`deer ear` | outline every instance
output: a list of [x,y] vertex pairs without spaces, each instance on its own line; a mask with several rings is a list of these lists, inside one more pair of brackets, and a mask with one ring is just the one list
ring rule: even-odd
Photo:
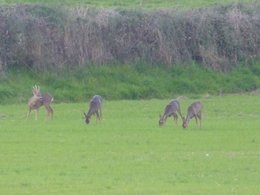
[[86,117],[87,116],[85,112],[83,112],[84,116]]

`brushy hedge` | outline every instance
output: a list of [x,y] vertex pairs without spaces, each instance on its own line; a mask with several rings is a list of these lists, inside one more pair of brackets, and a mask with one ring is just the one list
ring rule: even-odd
[[62,8],[34,5],[26,5],[4,6],[0,7],[0,72],[4,72],[10,67],[25,66],[37,70],[59,70],[65,67],[72,69],[90,64],[144,64],[166,66],[195,62],[201,64],[210,69],[220,71],[230,71],[234,64],[242,63],[247,64],[252,61],[260,59],[260,3],[252,4],[235,4],[201,9],[187,10],[166,9],[156,10],[105,9],[89,8]]

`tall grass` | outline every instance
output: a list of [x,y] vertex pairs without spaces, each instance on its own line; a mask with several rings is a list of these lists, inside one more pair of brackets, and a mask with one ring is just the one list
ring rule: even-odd
[[179,95],[202,94],[238,93],[243,92],[248,92],[256,89],[260,87],[260,77],[259,75],[260,63],[255,63],[250,67],[238,66],[228,73],[216,72],[209,70],[197,64],[189,65],[177,65],[166,68],[141,64],[139,65],[110,65],[98,66],[94,65],[90,66],[72,69],[68,68],[57,72],[45,71],[47,72],[39,72],[26,69],[15,69],[11,70],[6,74],[6,78],[1,80],[0,87],[0,103],[25,103],[31,95],[31,87],[36,84],[41,86],[42,91],[48,91],[54,96],[56,102],[80,102],[85,101],[95,94],[99,94],[103,96],[107,99],[138,99],[161,98],[168,98],[175,97]]

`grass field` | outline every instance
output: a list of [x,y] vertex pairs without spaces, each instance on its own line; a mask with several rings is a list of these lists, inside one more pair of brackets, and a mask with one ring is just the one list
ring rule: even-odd
[[260,61],[248,66],[237,65],[232,71],[227,73],[219,72],[215,72],[202,67],[198,64],[184,65],[174,65],[168,68],[160,67],[152,67],[148,65],[118,65],[96,66],[89,66],[76,70],[68,71],[62,70],[58,72],[41,72],[31,71],[24,69],[20,69],[10,70],[6,75],[6,79],[0,80],[0,104],[23,103],[27,101],[31,93],[32,86],[36,84],[40,85],[42,92],[50,92],[55,98],[55,103],[66,102],[82,102],[93,94],[100,94],[107,99],[111,100],[132,99],[152,99],[150,98],[167,99],[178,94],[199,94],[208,93],[212,95],[217,95],[220,93],[239,93],[247,91],[252,91],[260,87]]
[[[169,100],[144,100],[128,101],[124,100],[116,101],[105,101],[103,107],[103,121],[97,124],[93,117],[90,126],[85,124],[81,113],[87,110],[87,103],[80,103],[66,104],[62,103],[52,105],[55,111],[53,120],[46,120],[44,108],[41,109],[39,120],[35,122],[33,113],[26,121],[26,105],[0,105],[0,194],[140,194],[260,194],[260,188],[260,130],[260,100],[258,95],[227,95],[207,98],[197,96],[196,100],[201,100],[204,105],[202,128],[197,128],[193,119],[190,123],[188,129],[183,130],[180,120],[178,126],[174,125],[172,119],[168,119],[164,127],[158,128],[158,115],[163,112],[164,107]],[[189,98],[181,101],[182,111],[185,115],[187,107],[195,99]]]
[[57,0],[47,0],[43,1],[37,0],[0,0],[0,4],[8,4],[29,3],[52,4],[73,6],[77,5],[81,5],[103,7],[125,7],[134,8],[138,7],[147,8],[171,7],[184,8],[194,8],[210,6],[218,4],[241,3],[248,3],[257,2],[257,0],[159,0],[161,1],[155,0],[72,0],[65,0],[61,1]]

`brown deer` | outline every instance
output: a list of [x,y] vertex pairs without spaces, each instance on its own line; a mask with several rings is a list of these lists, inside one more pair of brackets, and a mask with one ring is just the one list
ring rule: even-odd
[[96,122],[102,118],[102,113],[101,109],[102,101],[102,97],[98,95],[94,95],[90,101],[89,105],[89,109],[87,113],[84,112],[85,120],[86,124],[89,124],[90,123],[90,119],[93,114],[96,114]]
[[201,114],[203,106],[201,102],[197,101],[198,102],[193,102],[188,108],[186,117],[184,118],[183,119],[183,128],[187,128],[188,124],[191,118],[195,117],[197,126],[198,126],[198,118],[199,120],[199,127],[201,127]]
[[47,116],[53,117],[53,110],[50,106],[51,102],[53,101],[53,97],[50,94],[46,93],[45,93],[42,95],[40,91],[40,87],[36,85],[32,88],[33,96],[29,99],[28,104],[28,108],[29,108],[28,112],[27,117],[28,118],[32,110],[34,110],[36,111],[35,118],[37,121],[38,117],[39,108],[44,105],[47,112]]
[[179,100],[173,100],[171,101],[170,101],[168,105],[167,104],[164,111],[164,115],[162,117],[160,114],[159,118],[160,116],[159,122],[159,126],[161,126],[165,123],[167,118],[171,116],[173,116],[173,118],[177,126],[178,114],[177,116],[176,111],[180,116],[182,119],[182,116],[179,102],[177,101]]

